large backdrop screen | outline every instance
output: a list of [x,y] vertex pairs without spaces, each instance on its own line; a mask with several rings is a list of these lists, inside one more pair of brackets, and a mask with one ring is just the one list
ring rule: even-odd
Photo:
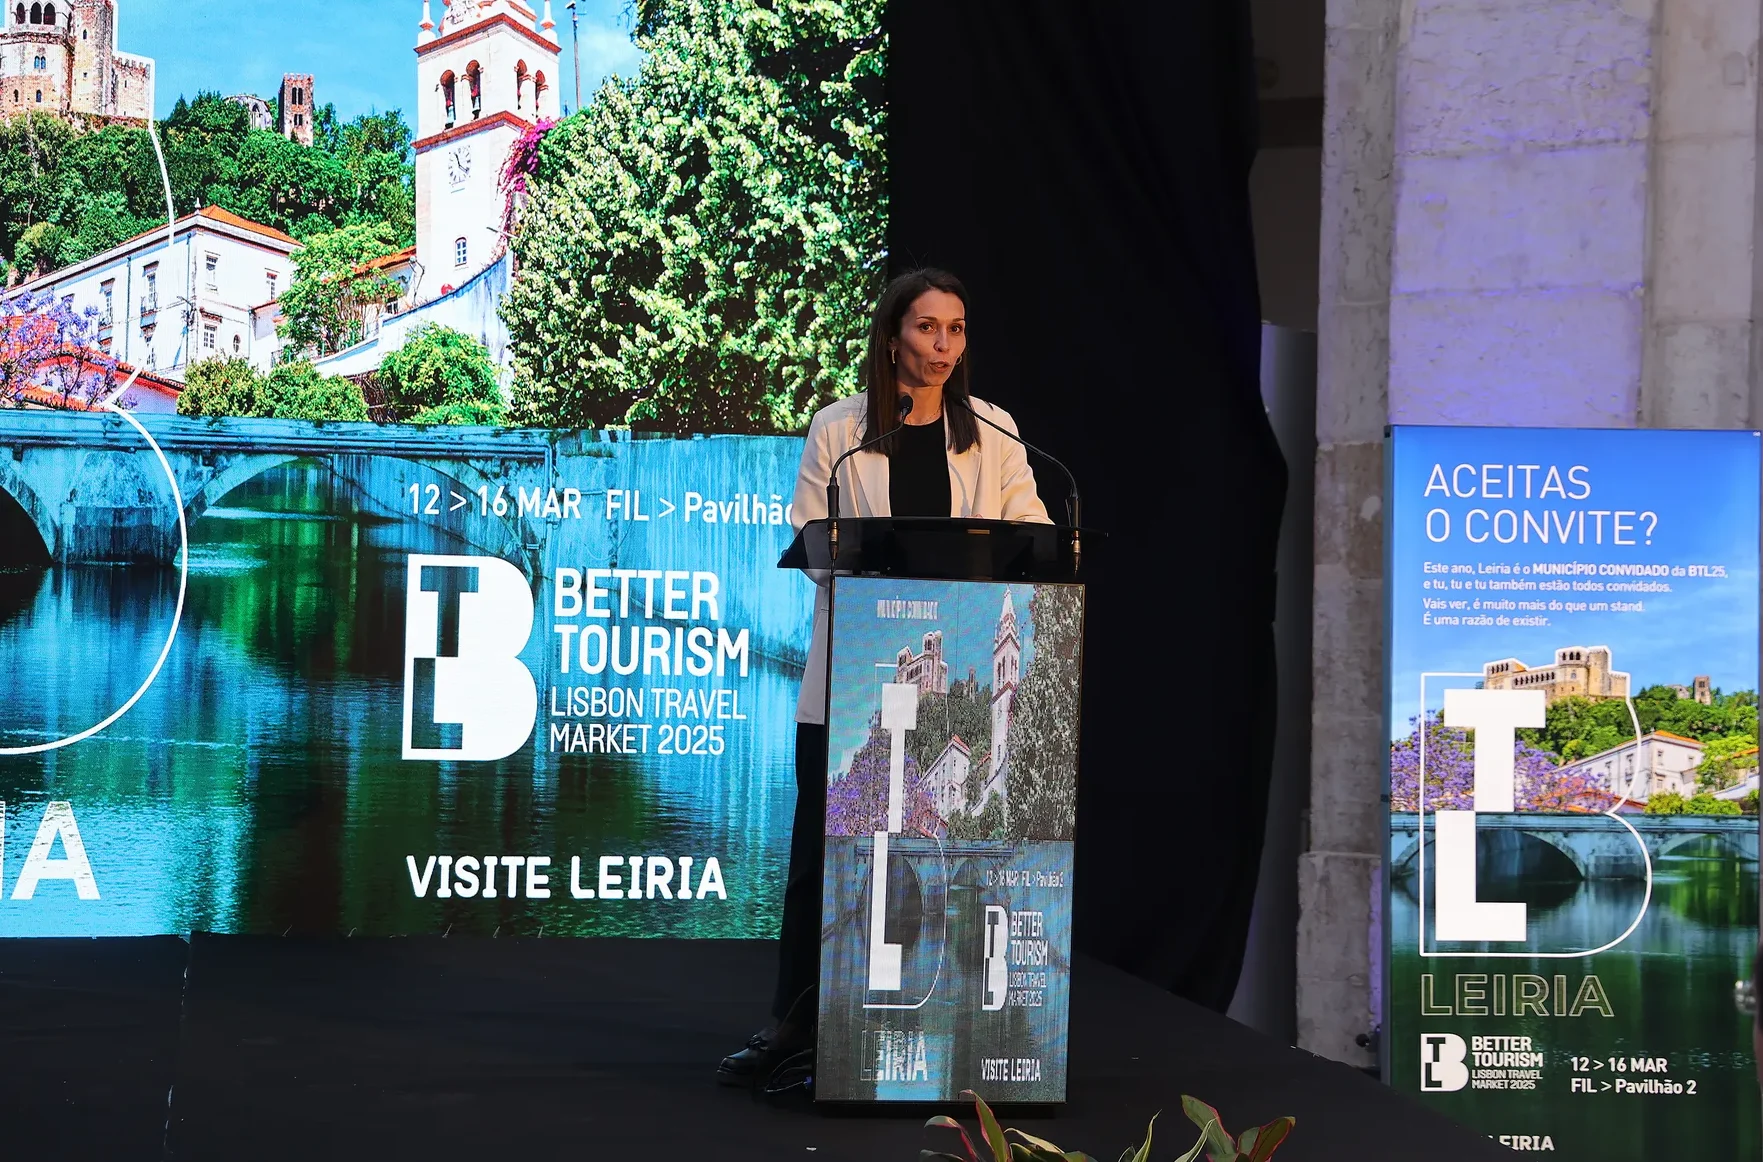
[[43,98],[0,109],[8,166],[0,174],[0,352],[0,936],[184,933],[468,933],[767,937],[775,934],[793,796],[791,723],[811,619],[812,584],[773,566],[788,543],[799,432],[816,409],[851,390],[885,261],[881,2],[584,2],[573,16],[511,0],[376,5],[345,36],[298,42],[267,20],[192,29],[169,4],[119,0],[103,22],[82,7],[39,29],[7,16],[3,40],[42,48]]

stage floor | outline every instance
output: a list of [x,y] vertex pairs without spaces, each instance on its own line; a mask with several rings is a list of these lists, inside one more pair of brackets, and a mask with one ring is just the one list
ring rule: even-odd
[[[829,1117],[804,1108],[775,1108],[713,1082],[714,1063],[761,1023],[775,954],[768,943],[727,941],[402,939],[334,941],[198,936],[188,944],[175,939],[0,941],[0,1135],[10,1156],[124,1160],[421,1159],[542,1157],[916,1162],[920,1147],[952,1148],[954,1136],[924,1131],[922,1117]],[[1428,1162],[1494,1162],[1510,1153],[1348,1068],[1278,1044],[1115,971],[1080,959],[1074,968],[1070,1103],[1054,1118],[1016,1119],[1033,1132],[1110,1162],[1163,1110],[1155,1157],[1174,1157],[1193,1142],[1178,1101],[1184,1091],[1214,1103],[1231,1129],[1291,1113],[1299,1123],[1279,1162],[1428,1158]]]

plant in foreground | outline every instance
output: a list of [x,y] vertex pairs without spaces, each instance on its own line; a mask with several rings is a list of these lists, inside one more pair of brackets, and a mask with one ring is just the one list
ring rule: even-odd
[[[1200,1127],[1200,1139],[1174,1162],[1194,1162],[1203,1155],[1207,1162],[1267,1162],[1292,1131],[1296,1120],[1288,1116],[1247,1130],[1234,1140],[1224,1129],[1215,1108],[1185,1094],[1181,1103],[1188,1118]],[[984,1142],[990,1149],[992,1162],[1097,1162],[1082,1151],[1067,1151],[1016,1128],[1001,1128],[992,1110],[975,1092],[963,1090],[963,1095],[974,1099]],[[966,1131],[954,1118],[939,1115],[928,1120],[925,1127],[953,1129],[960,1134],[968,1156],[925,1150],[921,1151],[920,1162],[984,1162]],[[1119,1162],[1150,1162],[1150,1152],[1156,1116],[1153,1116],[1142,1145],[1122,1152]]]

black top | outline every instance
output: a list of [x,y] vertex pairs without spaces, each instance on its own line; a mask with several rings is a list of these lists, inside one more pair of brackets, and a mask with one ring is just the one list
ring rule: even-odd
[[899,517],[948,517],[951,513],[951,493],[946,452],[947,435],[944,421],[940,416],[934,423],[920,425],[902,425],[896,430],[890,459],[889,500],[891,515]]

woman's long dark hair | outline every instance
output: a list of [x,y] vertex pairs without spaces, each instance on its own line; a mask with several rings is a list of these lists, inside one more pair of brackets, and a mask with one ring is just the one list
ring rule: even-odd
[[[896,409],[895,366],[890,356],[890,342],[899,337],[903,318],[914,301],[928,290],[939,290],[961,299],[965,311],[969,297],[958,277],[937,268],[920,268],[901,275],[889,282],[873,313],[862,379],[867,395],[864,438],[895,430],[900,424]],[[979,442],[978,423],[967,407],[970,401],[968,356],[954,365],[944,388],[944,395],[959,402],[953,409],[945,404],[943,415],[951,449],[960,454]],[[895,439],[889,438],[876,445],[876,450],[891,455]]]

